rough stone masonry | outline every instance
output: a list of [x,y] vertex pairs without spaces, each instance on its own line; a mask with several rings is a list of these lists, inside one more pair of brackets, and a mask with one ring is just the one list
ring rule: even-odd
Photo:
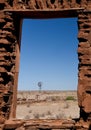
[[[4,129],[5,130],[11,129],[12,130],[16,129],[19,130],[25,130],[23,129],[30,130],[42,130],[44,129],[51,130],[67,129],[65,130],[71,129],[84,130],[91,129],[91,0],[0,0],[0,125],[0,130]],[[48,18],[66,18],[69,17],[77,17],[78,19],[78,38],[79,42],[78,47],[78,57],[79,61],[78,68],[78,85],[77,89],[78,99],[78,104],[80,108],[80,116],[78,120],[69,122],[70,121],[66,121],[66,123],[60,121],[60,122],[55,121],[54,124],[49,127],[53,122],[51,120],[50,123],[46,125],[43,125],[43,121],[34,122],[32,121],[25,123],[25,121],[16,120],[12,120],[12,118],[15,118],[16,112],[17,90],[19,67],[20,49],[21,45],[20,40],[21,42],[21,38],[22,20],[25,18],[41,18],[39,19]],[[38,123],[39,125],[41,127],[38,127]]]

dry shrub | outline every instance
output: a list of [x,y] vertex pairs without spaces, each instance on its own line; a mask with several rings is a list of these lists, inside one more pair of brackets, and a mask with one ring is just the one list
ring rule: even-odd
[[64,104],[64,109],[68,109],[69,108],[69,104],[67,103]]
[[46,115],[51,115],[53,114],[49,111],[47,111]]
[[29,104],[28,102],[27,107],[30,107],[30,103]]
[[39,119],[40,115],[37,113],[35,113],[34,116],[35,119]]
[[65,117],[64,113],[58,113],[60,114],[56,115],[56,119],[64,119]]
[[32,110],[29,110],[29,113],[32,113]]
[[30,119],[30,116],[28,115],[26,115],[24,119],[26,120]]

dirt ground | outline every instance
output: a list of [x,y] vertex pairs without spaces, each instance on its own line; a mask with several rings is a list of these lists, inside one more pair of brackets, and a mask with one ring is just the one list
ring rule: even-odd
[[62,119],[79,118],[79,110],[77,96],[77,92],[75,91],[40,91],[42,92],[38,91],[19,91],[17,95],[18,95],[17,102],[17,108],[16,117],[19,119]]

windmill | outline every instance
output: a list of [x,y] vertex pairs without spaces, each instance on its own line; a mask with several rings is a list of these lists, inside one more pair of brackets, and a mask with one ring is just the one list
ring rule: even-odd
[[38,82],[39,91],[41,92],[42,87],[43,83],[41,82],[42,81]]

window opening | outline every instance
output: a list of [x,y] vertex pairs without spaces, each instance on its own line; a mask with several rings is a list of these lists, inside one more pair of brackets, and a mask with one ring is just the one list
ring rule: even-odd
[[[77,40],[77,18],[72,18],[68,19],[63,19],[41,20],[24,20],[23,25],[22,35],[21,50],[20,69],[18,86],[18,90],[19,92],[17,102],[18,102],[17,109],[17,113],[18,113],[20,108],[19,104],[23,106],[27,114],[25,116],[23,110],[23,108],[21,114],[16,114],[18,118],[22,118],[27,119],[34,118],[38,119],[39,118],[52,118],[56,119],[63,118],[67,118],[64,113],[62,109],[61,111],[60,105],[62,106],[62,103],[65,110],[66,109],[70,109],[70,105],[69,105],[68,101],[77,101],[76,91],[77,87],[77,64],[78,66],[77,45],[78,41]],[[48,108],[48,103],[46,107],[45,103],[46,99],[49,104],[52,100],[52,104],[50,105],[48,110],[44,111],[44,110]],[[58,109],[53,112],[53,105],[55,106],[59,106],[60,107],[55,107]],[[39,88],[38,83],[41,82],[41,91],[39,91]],[[64,105],[62,101],[61,105],[60,103],[62,98],[66,102]],[[34,102],[36,102],[35,108],[31,104]],[[70,113],[70,117],[71,116],[75,118],[75,116]],[[66,89],[70,92],[66,92],[67,96],[65,96]],[[60,101],[58,105],[56,103],[56,101]],[[63,93],[63,98],[58,95],[62,95]],[[41,109],[39,103],[39,102],[41,102]],[[77,111],[79,109],[77,103]],[[39,110],[43,111],[41,114]],[[77,113],[76,111],[76,115],[79,116]],[[56,112],[59,111],[59,113]]]

